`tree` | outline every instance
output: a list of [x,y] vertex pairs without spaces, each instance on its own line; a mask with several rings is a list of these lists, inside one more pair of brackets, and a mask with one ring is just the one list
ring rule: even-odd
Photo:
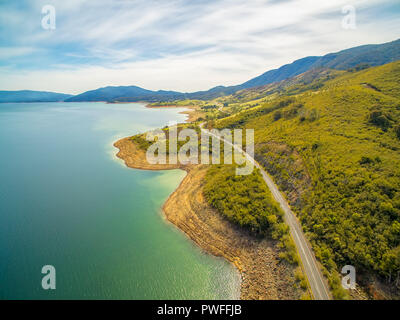
[[375,110],[371,112],[369,116],[369,122],[374,125],[380,127],[383,131],[387,131],[387,130],[390,126],[390,122],[386,115],[381,112],[382,111]]

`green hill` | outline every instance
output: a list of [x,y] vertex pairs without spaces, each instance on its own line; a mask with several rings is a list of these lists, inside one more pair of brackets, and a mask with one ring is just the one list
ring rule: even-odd
[[254,89],[252,93],[258,100],[249,100],[249,91],[243,98],[231,96],[226,98],[224,111],[231,116],[212,121],[212,126],[220,128],[255,128],[256,158],[272,175],[289,200],[314,248],[316,255],[330,275],[339,272],[343,266],[349,264],[356,267],[358,274],[366,276],[378,275],[393,284],[400,273],[400,95],[400,61],[359,71],[354,70],[335,72],[328,78],[325,70],[321,76],[311,77],[309,82],[293,81],[268,96],[268,92],[262,92],[265,88]]

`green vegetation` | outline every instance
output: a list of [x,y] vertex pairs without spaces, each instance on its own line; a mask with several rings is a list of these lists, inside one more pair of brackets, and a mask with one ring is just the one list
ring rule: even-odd
[[298,264],[298,258],[296,248],[289,234],[288,227],[283,221],[283,213],[276,202],[272,198],[270,191],[264,182],[258,169],[255,169],[252,174],[243,176],[236,175],[234,165],[215,165],[210,167],[207,173],[203,190],[205,198],[210,204],[214,208],[231,222],[249,230],[253,234],[259,236],[269,236],[279,241],[279,246],[284,249],[279,256],[293,264]]
[[282,112],[278,110],[278,111],[275,112],[273,116],[274,121],[276,121],[282,118]]
[[207,173],[204,189],[204,194],[209,203],[214,207],[232,222],[247,228],[253,233],[264,234],[275,231],[278,220],[278,216],[281,220],[283,214],[278,208],[277,204],[273,202],[270,192],[264,182],[259,172],[255,171],[250,175],[244,176],[239,176],[235,174],[235,166],[231,165],[218,165],[210,167]]
[[[249,230],[253,235],[262,237],[267,236],[279,241],[278,244],[281,249],[280,258],[285,260],[293,264],[299,263],[296,248],[290,236],[288,227],[283,221],[283,214],[277,202],[275,202],[258,169],[255,169],[252,174],[243,176],[236,175],[236,165],[220,165],[212,165],[208,170],[203,191],[206,199],[219,213],[231,222]],[[130,139],[140,148],[145,151],[153,142],[146,141],[146,134],[139,134]],[[199,127],[189,124],[180,124],[178,127],[178,133],[185,128],[196,129],[199,134]],[[163,130],[166,136],[167,155],[169,150],[170,135],[169,128],[165,127]],[[177,146],[178,151],[188,141],[178,141]],[[221,144],[220,152],[221,162],[223,162],[224,156],[224,148]],[[201,150],[200,139],[197,141],[199,150]],[[210,140],[210,150],[211,152],[211,138]]]
[[341,73],[326,81],[318,90],[306,90],[294,96],[287,97],[290,87],[255,107],[238,112],[215,122],[214,126],[220,128],[255,128],[256,158],[270,173],[288,198],[314,248],[317,258],[323,265],[336,298],[346,297],[340,285],[339,270],[346,264],[354,265],[359,273],[376,274],[393,283],[400,272],[400,84],[400,61],[388,65]]
[[252,119],[260,117],[281,109],[295,102],[294,98],[283,98],[277,99],[272,102],[264,103],[256,107],[250,109],[244,112],[240,112],[229,117],[223,119],[223,121],[218,123],[217,127],[222,128],[231,128],[229,129],[237,128],[243,125],[248,122]]
[[[203,108],[208,128],[255,129],[256,159],[272,176],[289,201],[314,249],[317,259],[321,262],[335,298],[342,299],[349,297],[340,284],[340,269],[347,264],[355,266],[359,275],[376,275],[394,287],[400,274],[400,61],[379,67],[359,66],[347,71],[315,70],[277,84],[240,91],[232,95],[205,102],[203,106],[223,106],[222,111],[215,107]],[[282,257],[292,262],[296,262],[296,253],[279,210],[256,172],[249,177],[235,177],[231,166],[212,166],[207,175],[205,190],[206,199],[226,218],[259,236],[271,235],[285,247]]]
[[204,101],[200,100],[195,100],[188,99],[184,100],[179,100],[167,101],[161,102],[163,101],[155,102],[148,105],[150,106],[193,106],[202,106],[206,103]]
[[216,105],[204,105],[206,106],[202,106],[201,109],[205,110],[216,109],[219,107]]
[[[146,138],[147,133],[139,134],[134,136],[130,138],[135,144],[138,148],[146,152],[150,146],[154,144],[154,141],[148,141]],[[200,129],[197,125],[185,123],[186,124],[179,124],[177,127],[177,137],[183,129],[191,129],[195,131],[198,137],[200,136]],[[162,131],[165,135],[166,151],[167,156],[169,152],[170,134],[170,128],[167,126],[162,129]],[[190,140],[188,136],[185,141],[176,140],[177,147],[177,151]],[[199,150],[201,150],[201,140],[199,139],[195,142]],[[163,138],[156,138],[157,140]],[[211,140],[210,143],[211,145]],[[211,151],[211,146],[210,149]]]
[[130,138],[135,144],[137,146],[142,150],[147,151],[149,147],[154,143],[146,140],[146,135],[144,134],[138,134],[140,135],[136,135]]
[[381,128],[383,131],[387,131],[391,125],[391,123],[387,115],[377,110],[373,110],[369,115],[368,119],[370,123],[376,125],[376,126]]
[[355,72],[370,68],[371,66],[369,64],[365,63],[361,63],[356,66],[347,70],[350,72]]

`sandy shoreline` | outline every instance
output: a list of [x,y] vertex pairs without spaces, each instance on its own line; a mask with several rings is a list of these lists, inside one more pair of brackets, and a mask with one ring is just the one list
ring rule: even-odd
[[187,122],[192,122],[197,121],[200,116],[199,112],[197,111],[199,107],[197,106],[190,105],[190,106],[167,105],[152,105],[148,104],[147,103],[146,108],[154,109],[169,108],[180,108],[189,109],[184,111],[178,112],[181,114],[186,114],[188,117],[186,121]]
[[223,257],[235,265],[242,277],[241,286],[241,299],[299,299],[302,292],[300,289],[295,288],[294,267],[283,261],[279,257],[279,251],[274,240],[258,239],[225,220],[219,213],[208,205],[203,196],[202,190],[203,178],[207,170],[207,166],[197,165],[186,166],[180,165],[151,165],[146,160],[144,151],[137,148],[128,137],[115,142],[114,146],[119,149],[117,157],[123,160],[128,167],[145,170],[162,170],[183,169],[188,173],[178,187],[169,197],[163,206],[163,211],[167,219],[181,230],[201,248],[207,252],[217,256]]

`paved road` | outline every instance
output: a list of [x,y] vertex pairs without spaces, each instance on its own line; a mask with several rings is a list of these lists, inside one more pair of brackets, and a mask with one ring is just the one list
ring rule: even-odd
[[258,168],[259,168],[264,180],[268,186],[275,199],[280,205],[284,213],[284,219],[289,227],[291,235],[297,248],[303,267],[305,273],[311,288],[315,300],[329,300],[331,297],[327,284],[320,270],[310,245],[306,239],[299,222],[294,214],[291,210],[287,202],[269,175],[265,171],[260,164],[257,163],[254,158],[242,149],[219,136],[203,129],[204,123],[200,123],[200,127],[203,133],[213,136],[226,143],[233,146],[233,148],[241,153],[252,163]]

